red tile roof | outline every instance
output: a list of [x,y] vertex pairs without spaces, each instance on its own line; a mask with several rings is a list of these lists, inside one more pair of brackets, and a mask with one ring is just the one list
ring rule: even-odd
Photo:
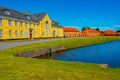
[[85,33],[83,32],[87,33],[85,32],[94,33],[98,33],[100,32],[93,29],[87,29],[82,32]]
[[113,31],[111,30],[108,30],[104,31],[104,34],[117,34]]
[[64,32],[78,32],[80,31],[75,28],[64,28]]

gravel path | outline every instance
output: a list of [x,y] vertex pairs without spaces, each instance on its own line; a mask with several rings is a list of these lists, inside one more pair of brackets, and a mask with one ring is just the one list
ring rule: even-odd
[[32,41],[28,41],[18,42],[0,42],[0,50],[5,50],[6,49],[15,47],[29,44],[37,43],[42,42],[46,42],[58,40],[65,40],[65,38],[60,38],[58,39],[41,39]]

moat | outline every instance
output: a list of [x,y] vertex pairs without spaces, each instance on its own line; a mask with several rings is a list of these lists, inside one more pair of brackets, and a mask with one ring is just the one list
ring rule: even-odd
[[94,63],[99,64],[108,64],[110,68],[111,67],[120,67],[120,41],[113,41],[115,42],[111,42],[95,45],[94,45],[86,47],[74,49],[63,52],[57,53],[58,54],[54,54],[51,56],[47,55],[49,56],[44,56],[38,58],[42,59],[40,58],[45,59],[49,59],[58,60],[65,61],[80,62]]

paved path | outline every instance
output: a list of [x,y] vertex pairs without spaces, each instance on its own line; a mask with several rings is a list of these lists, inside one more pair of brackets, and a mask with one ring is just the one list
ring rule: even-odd
[[58,40],[65,40],[65,38],[61,38],[57,39],[41,39],[32,41],[28,41],[18,42],[0,42],[0,50],[2,50],[15,47],[24,45],[36,43],[41,42],[46,42]]

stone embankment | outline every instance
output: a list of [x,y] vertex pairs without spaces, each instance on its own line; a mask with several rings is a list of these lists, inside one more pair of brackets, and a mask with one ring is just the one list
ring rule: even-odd
[[62,51],[65,51],[67,49],[63,46],[56,46],[54,47],[46,48],[42,48],[34,50],[24,51],[26,52],[21,52],[14,54],[14,56],[21,57],[31,58],[38,57],[44,55],[52,55],[54,53]]

